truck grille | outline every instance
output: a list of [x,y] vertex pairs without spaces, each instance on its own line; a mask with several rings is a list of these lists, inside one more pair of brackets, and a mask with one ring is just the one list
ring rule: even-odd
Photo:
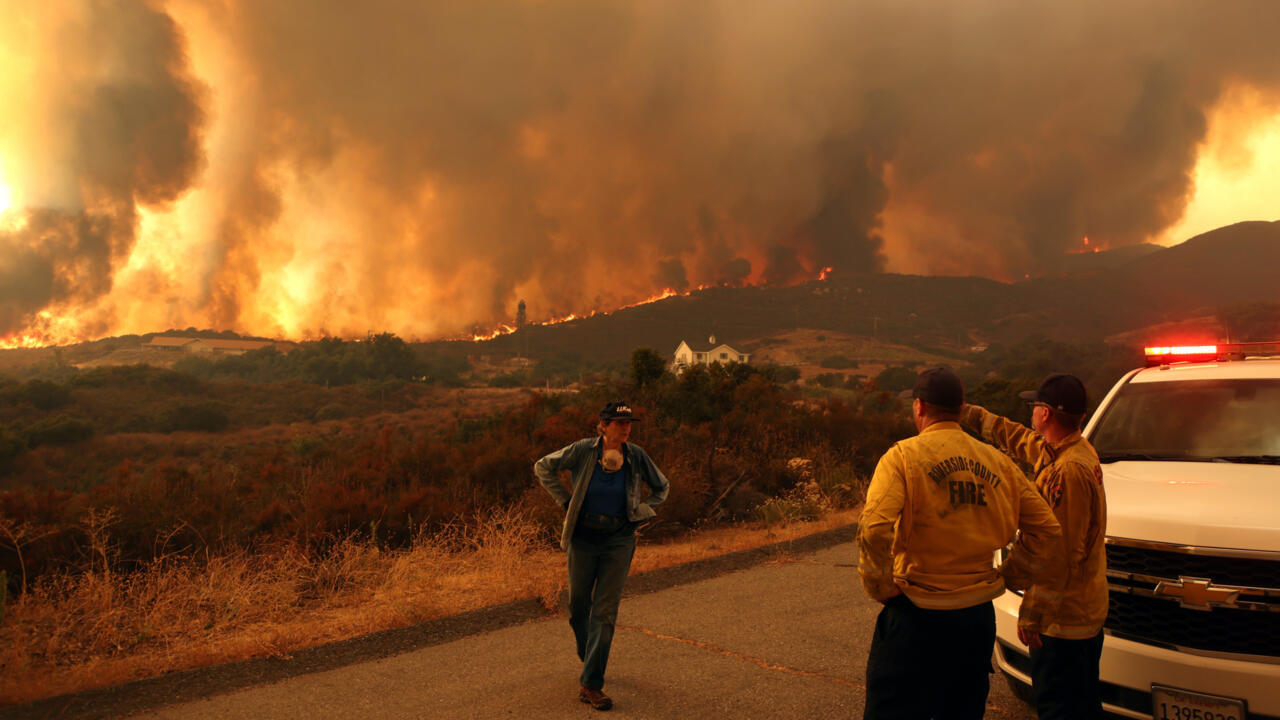
[[[1202,652],[1280,658],[1280,553],[1272,557],[1228,557],[1212,555],[1213,549],[1166,546],[1108,537],[1107,552],[1110,605],[1105,627],[1111,634],[1144,643]],[[1190,589],[1184,594],[1178,591],[1184,585]]]

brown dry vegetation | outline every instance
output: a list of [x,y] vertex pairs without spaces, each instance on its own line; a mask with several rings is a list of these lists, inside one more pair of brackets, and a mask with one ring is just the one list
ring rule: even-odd
[[[554,543],[560,514],[530,473],[534,459],[592,432],[596,409],[608,399],[627,397],[645,418],[633,435],[671,479],[671,492],[636,559],[637,572],[774,541],[837,510],[855,506],[877,457],[910,428],[897,400],[869,385],[836,398],[803,397],[797,388],[749,366],[694,368],[677,377],[662,372],[661,359],[635,364],[631,381],[607,380],[571,393],[546,395],[522,390],[452,390],[401,381],[328,386],[311,382],[200,379],[180,371],[141,368],[98,368],[59,382],[12,382],[0,390],[11,438],[25,439],[0,478],[0,600],[8,599],[0,627],[0,703],[14,703],[227,660],[289,654],[301,648],[520,598],[538,597],[550,604],[563,587],[563,557]],[[221,401],[226,419],[215,431],[129,430],[131,413],[165,419],[190,396]],[[93,427],[92,434],[53,434],[64,416]]]
[[[121,574],[100,563],[79,574],[43,578],[8,608],[0,633],[0,704],[11,704],[158,675],[171,671],[248,658],[284,656],[299,649],[522,598],[536,597],[553,608],[565,583],[563,554],[548,541],[546,528],[517,508],[488,515],[476,524],[416,536],[408,547],[392,550],[367,540],[348,538],[322,559],[287,544],[256,553],[237,552],[201,560],[165,556],[132,573]],[[813,486],[784,501],[806,520],[710,527],[661,543],[641,543],[632,566],[636,573],[790,539],[856,521],[856,509],[835,509]],[[111,518],[104,518],[95,546],[105,543]]]

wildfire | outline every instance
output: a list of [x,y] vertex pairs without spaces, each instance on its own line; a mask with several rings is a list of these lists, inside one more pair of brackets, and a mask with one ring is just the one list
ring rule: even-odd
[[33,349],[45,347],[51,344],[43,335],[36,335],[28,333],[18,334],[16,333],[0,338],[0,349]]
[[[696,292],[714,287],[716,285],[702,285],[688,290],[678,291],[671,288],[665,288],[659,293],[645,299],[633,303],[622,305],[609,311],[593,310],[583,315],[571,313],[563,316],[554,316],[546,320],[530,322],[531,326],[550,326],[600,316],[607,316],[619,311],[658,302],[673,297],[686,297]],[[481,342],[491,340],[503,335],[514,333],[518,328],[505,324],[501,324],[497,328],[487,332],[478,332],[471,334],[469,339],[474,342]],[[826,280],[833,271],[833,267],[828,266],[821,269],[818,276],[819,281]]]
[[471,341],[478,342],[491,340],[497,337],[515,332],[516,328],[508,325],[500,325],[498,328],[487,334],[472,334]]
[[1101,248],[1095,245],[1091,245],[1089,237],[1085,236],[1082,240],[1082,246],[1076,249],[1068,250],[1068,253],[1073,254],[1081,254],[1091,252],[1096,253],[1100,252]]

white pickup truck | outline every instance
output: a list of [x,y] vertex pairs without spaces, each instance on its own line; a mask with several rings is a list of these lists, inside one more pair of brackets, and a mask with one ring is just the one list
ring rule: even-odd
[[[1149,366],[1129,372],[1110,390],[1084,431],[1102,461],[1109,512],[1106,545],[1110,601],[1100,668],[1104,709],[1115,717],[1166,720],[1280,720],[1280,343],[1147,348]],[[1029,697],[1030,659],[1015,634],[1019,597],[1009,592],[997,600],[997,663],[1018,695]]]

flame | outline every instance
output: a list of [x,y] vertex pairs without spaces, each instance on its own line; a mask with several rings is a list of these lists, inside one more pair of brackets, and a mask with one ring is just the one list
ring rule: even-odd
[[1067,254],[1082,254],[1091,252],[1096,253],[1100,252],[1101,248],[1095,244],[1091,243],[1089,236],[1084,236],[1082,240],[1082,245],[1076,248],[1067,250]]
[[[594,310],[582,315],[572,313],[561,316],[554,316],[546,320],[530,322],[530,326],[550,326],[600,316],[608,316],[619,311],[662,301],[674,297],[687,297],[696,292],[716,287],[716,285],[709,284],[682,291],[666,287],[659,293],[639,301],[622,305],[611,310]],[[454,340],[469,340],[475,342],[483,342],[516,332],[517,328],[504,323],[491,330],[474,332],[468,337],[448,338]],[[830,266],[822,268],[817,279],[825,280],[833,270]]]
[[64,317],[60,317],[51,311],[45,310],[36,314],[34,326],[0,337],[0,350],[15,349],[31,349],[73,344],[82,341],[78,325]]

